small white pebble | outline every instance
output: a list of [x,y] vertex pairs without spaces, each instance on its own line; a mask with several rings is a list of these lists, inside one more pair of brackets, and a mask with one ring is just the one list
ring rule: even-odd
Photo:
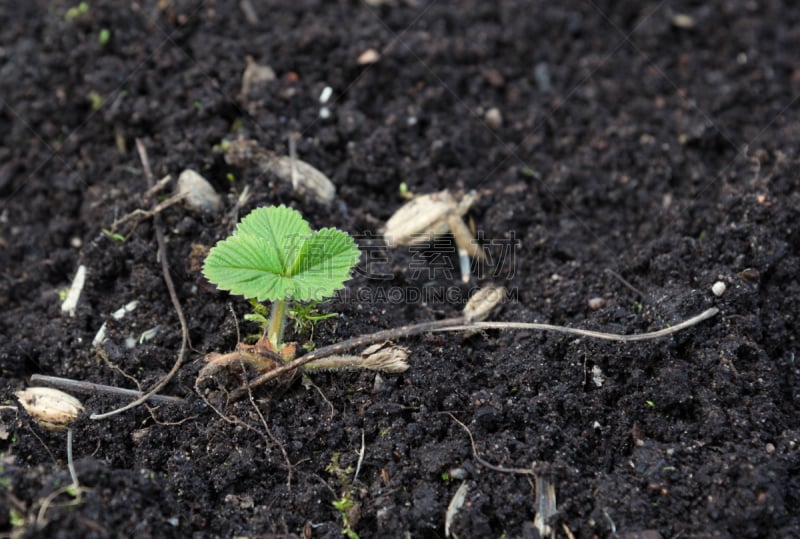
[[320,94],[319,99],[320,104],[326,104],[330,99],[333,93],[333,88],[329,86],[325,86],[327,87],[324,87]]
[[602,370],[598,365],[594,365],[591,372],[592,374],[592,381],[596,387],[602,387],[605,382],[605,376]]
[[319,117],[324,120],[329,119],[331,116],[331,112],[329,108],[327,107],[321,107],[319,113]]
[[601,297],[593,297],[588,300],[588,307],[592,310],[598,310],[602,308],[606,305],[606,300]]
[[379,61],[380,57],[380,53],[372,48],[366,50],[357,58],[356,63],[359,65],[366,65],[373,64]]
[[713,294],[718,297],[722,296],[726,290],[726,286],[724,282],[720,281],[718,281],[713,284],[711,289]]
[[497,107],[493,107],[486,111],[484,116],[484,120],[489,127],[493,129],[497,129],[501,127],[503,122],[502,115],[500,111]]
[[689,29],[694,28],[696,24],[696,20],[691,16],[687,14],[675,14],[672,18],[671,22],[675,27],[683,29]]
[[86,275],[86,268],[84,265],[80,265],[68,293],[61,306],[62,313],[66,313],[71,317],[75,316],[76,309],[81,293],[85,283]]
[[78,249],[82,247],[82,239],[78,237],[74,237],[70,239],[70,245],[74,248]]
[[186,196],[185,200],[187,205],[194,210],[211,212],[220,211],[222,204],[221,197],[216,192],[211,184],[198,173],[190,169],[186,169],[179,175],[177,188],[178,194]]

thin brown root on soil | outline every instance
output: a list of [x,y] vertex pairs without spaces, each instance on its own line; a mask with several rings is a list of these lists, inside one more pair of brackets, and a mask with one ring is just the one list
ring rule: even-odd
[[[287,468],[287,489],[291,492],[291,487],[293,475],[293,467],[290,459],[285,447],[279,439],[275,437],[268,425],[266,419],[261,410],[257,405],[253,397],[252,391],[248,389],[248,397],[249,401],[259,418],[266,434],[269,440],[277,446],[281,452]],[[240,365],[244,378],[247,374],[246,368],[243,361],[240,360]]]
[[470,439],[471,447],[473,455],[477,462],[487,468],[501,473],[505,473],[525,475],[536,475],[535,471],[531,468],[507,468],[490,463],[481,457],[478,452],[472,432],[466,425],[449,412],[441,412],[448,416],[466,431]]
[[562,333],[588,337],[599,339],[623,342],[632,342],[656,339],[673,334],[695,325],[714,316],[720,311],[716,308],[710,308],[695,316],[673,326],[652,332],[629,335],[622,335],[540,323],[506,322],[479,322],[435,329],[431,331],[439,332],[444,331],[455,331],[475,329],[506,329],[552,331]]
[[[424,323],[409,325],[360,336],[318,349],[259,376],[251,381],[247,387],[252,389],[288,371],[296,369],[314,360],[343,352],[359,346],[431,332],[446,332],[483,329],[509,329],[551,331],[619,342],[631,342],[655,339],[670,335],[697,324],[716,315],[720,311],[716,308],[710,308],[691,318],[675,325],[658,331],[632,335],[621,335],[547,324],[511,322],[476,322],[468,323],[467,317],[459,317]],[[233,392],[233,398],[241,398],[242,389]]]
[[[158,247],[158,258],[161,263],[163,276],[172,303],[180,322],[181,328],[181,346],[176,360],[170,371],[146,393],[132,402],[120,408],[101,414],[93,414],[89,417],[94,420],[104,419],[139,406],[148,400],[164,387],[177,373],[184,359],[189,343],[189,335],[188,326],[182,308],[178,299],[170,272],[164,234],[164,227],[159,213],[154,213],[153,221]],[[146,148],[141,140],[137,138],[136,143],[138,152],[143,165],[146,179],[150,188],[154,186],[155,182],[148,158]]]

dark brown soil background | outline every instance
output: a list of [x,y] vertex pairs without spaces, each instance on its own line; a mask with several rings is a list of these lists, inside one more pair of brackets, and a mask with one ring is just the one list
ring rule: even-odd
[[[353,0],[252,1],[259,21],[250,23],[237,1],[92,1],[86,14],[67,18],[74,1],[0,2],[0,373],[3,388],[0,528],[4,534],[61,537],[341,537],[342,519],[332,504],[346,487],[327,469],[337,453],[342,468],[355,467],[364,438],[364,460],[353,490],[360,509],[353,528],[362,537],[443,537],[446,507],[463,481],[469,492],[450,529],[461,538],[535,537],[536,498],[531,477],[492,471],[474,458],[466,433],[445,411],[470,427],[480,456],[498,466],[535,469],[554,483],[559,511],[549,520],[560,537],[737,537],[800,537],[800,402],[797,352],[800,251],[799,171],[800,9],[779,1],[649,2],[402,1],[377,7]],[[493,280],[517,292],[495,319],[548,322],[627,334],[659,329],[717,305],[720,315],[678,335],[654,342],[621,344],[530,332],[490,332],[470,337],[437,334],[408,339],[413,367],[404,375],[323,374],[313,377],[322,393],[297,383],[276,402],[254,393],[272,438],[248,399],[226,406],[223,421],[193,391],[206,352],[232,350],[237,341],[235,321],[250,310],[246,301],[216,291],[199,273],[203,250],[231,232],[238,217],[230,212],[246,186],[252,195],[237,215],[259,206],[283,203],[299,209],[315,227],[335,226],[355,234],[373,234],[401,204],[400,182],[418,194],[449,188],[476,189],[483,195],[468,215],[487,242],[515,237],[521,244],[499,275],[482,275],[469,285],[412,270],[416,254],[402,248],[386,254],[388,280],[358,275],[347,290],[373,293],[373,301],[332,300],[322,310],[340,315],[318,324],[312,339],[319,346],[378,329],[457,315],[458,301],[394,303],[376,298],[377,291],[449,288],[463,292]],[[163,212],[169,264],[189,324],[193,349],[164,393],[185,398],[185,406],[141,407],[101,422],[87,418],[125,403],[103,395],[79,395],[88,410],[73,426],[75,467],[84,492],[76,505],[68,494],[47,497],[68,484],[66,433],[45,432],[16,406],[14,395],[35,372],[125,387],[152,387],[177,359],[182,334],[162,277],[152,220],[144,220],[125,243],[102,234],[116,218],[149,206],[135,138],[144,140],[157,178],[194,167],[225,197],[223,211],[201,215],[182,204]],[[339,202],[329,209],[299,197],[272,175],[228,167],[214,146],[243,134],[284,155],[290,133],[299,132],[298,156],[326,173],[337,184]],[[275,69],[277,79],[240,97],[246,55]],[[62,313],[59,292],[68,287],[81,263],[87,267],[87,281],[74,318]],[[319,94],[331,85],[330,119],[320,119]],[[139,308],[118,322],[109,315],[134,299]],[[155,326],[155,338],[129,348],[124,342]],[[382,54],[376,64],[359,65],[356,60],[370,47]],[[105,321],[109,339],[99,352],[90,343]],[[721,298],[710,292],[716,280],[728,285]],[[606,300],[597,311],[587,305],[595,296]]]

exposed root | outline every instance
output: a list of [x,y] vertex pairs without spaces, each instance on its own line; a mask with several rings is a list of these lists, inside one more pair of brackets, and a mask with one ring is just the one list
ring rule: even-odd
[[[184,359],[187,349],[190,345],[188,326],[170,274],[163,224],[159,213],[154,213],[153,218],[154,227],[158,246],[158,257],[161,263],[163,276],[174,308],[179,319],[182,337],[180,350],[173,366],[169,372],[146,393],[132,402],[120,408],[101,414],[94,414],[89,417],[96,420],[104,419],[134,408],[147,401],[170,382],[177,373]],[[137,139],[136,144],[148,184],[152,187],[155,182],[144,145],[141,140]]]

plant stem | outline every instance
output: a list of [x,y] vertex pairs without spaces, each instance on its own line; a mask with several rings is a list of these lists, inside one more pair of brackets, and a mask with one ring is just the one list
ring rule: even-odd
[[287,304],[286,300],[277,300],[273,302],[267,332],[267,336],[269,341],[278,353],[283,346],[283,336],[287,312]]
[[[462,316],[453,318],[408,325],[380,331],[375,333],[356,337],[317,349],[299,358],[295,359],[252,380],[247,387],[252,389],[286,372],[302,366],[313,360],[341,353],[356,347],[368,345],[428,332],[435,329],[464,324],[467,319]],[[244,394],[244,390],[240,389],[231,394],[234,400]]]

